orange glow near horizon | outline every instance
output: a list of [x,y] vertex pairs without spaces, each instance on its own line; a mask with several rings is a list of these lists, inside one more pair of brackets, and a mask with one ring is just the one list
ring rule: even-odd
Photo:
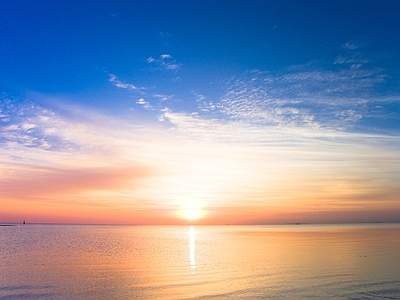
[[[92,134],[60,126],[68,138],[74,138],[84,145],[90,141],[90,147],[79,155],[72,152],[47,151],[22,147],[3,151],[0,164],[0,222],[56,223],[174,225],[191,223],[197,225],[240,224],[313,223],[399,221],[400,210],[398,178],[399,170],[396,160],[398,156],[398,148],[384,151],[385,145],[364,145],[358,142],[347,141],[345,136],[338,140],[320,141],[305,137],[297,141],[295,131],[292,136],[294,140],[292,147],[285,147],[286,136],[276,140],[278,146],[259,144],[234,143],[211,140],[187,140],[170,132],[154,132],[136,136],[120,127],[101,132],[103,139],[91,141]],[[235,136],[238,140],[246,138],[239,132]],[[223,131],[235,130],[220,124]],[[103,144],[103,140],[108,140],[107,149]],[[342,147],[345,141],[349,147]],[[279,135],[272,132],[271,137]],[[93,155],[93,149],[99,149]]]

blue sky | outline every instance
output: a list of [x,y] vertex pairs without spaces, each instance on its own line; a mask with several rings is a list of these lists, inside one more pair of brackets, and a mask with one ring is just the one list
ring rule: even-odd
[[[0,16],[0,30],[3,41],[0,46],[0,158],[2,183],[0,189],[8,203],[0,219],[11,220],[27,215],[38,221],[60,219],[62,208],[98,208],[91,217],[65,215],[65,222],[116,222],[116,214],[124,214],[123,222],[158,223],[149,216],[157,215],[160,222],[173,222],[176,211],[201,210],[211,223],[230,218],[238,222],[321,221],[329,214],[331,221],[353,221],[397,220],[394,213],[400,211],[398,200],[400,173],[400,42],[398,38],[400,3],[396,1],[87,1],[16,1],[3,1]],[[25,212],[16,211],[29,202]],[[104,212],[111,208],[114,213],[109,216]],[[47,182],[53,182],[55,188],[48,188]],[[38,214],[38,209],[44,207],[46,212]]]

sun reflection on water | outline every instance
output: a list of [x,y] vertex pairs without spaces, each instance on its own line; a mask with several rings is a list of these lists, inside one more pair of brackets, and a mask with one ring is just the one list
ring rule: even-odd
[[189,244],[190,262],[190,267],[192,275],[194,275],[196,267],[195,250],[195,230],[193,225],[191,225],[189,231]]

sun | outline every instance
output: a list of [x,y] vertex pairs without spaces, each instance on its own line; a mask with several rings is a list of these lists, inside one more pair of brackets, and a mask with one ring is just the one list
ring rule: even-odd
[[197,220],[202,218],[205,216],[206,212],[203,208],[203,203],[200,202],[195,200],[185,200],[181,202],[180,208],[177,212],[177,215],[181,218],[191,221]]
[[195,220],[200,219],[205,215],[205,211],[201,209],[183,209],[179,211],[180,218],[181,217],[191,221]]

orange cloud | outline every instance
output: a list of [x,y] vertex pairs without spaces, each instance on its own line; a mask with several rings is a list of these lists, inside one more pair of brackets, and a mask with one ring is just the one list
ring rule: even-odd
[[25,199],[23,198],[41,197],[70,194],[88,191],[111,190],[129,186],[131,188],[136,185],[142,179],[155,175],[155,171],[149,167],[139,165],[135,166],[114,168],[84,168],[68,169],[31,167],[22,172],[20,171],[8,178],[3,178],[0,188],[0,192],[3,197]]

